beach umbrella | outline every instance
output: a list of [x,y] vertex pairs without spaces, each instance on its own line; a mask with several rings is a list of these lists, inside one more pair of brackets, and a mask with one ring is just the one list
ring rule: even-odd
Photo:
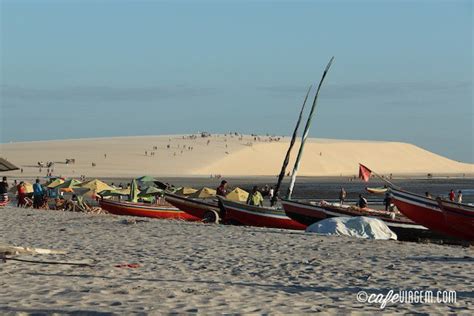
[[238,187],[236,187],[236,188],[227,194],[226,197],[228,199],[234,201],[244,202],[247,201],[249,193],[246,191]]
[[161,194],[163,191],[157,188],[153,187],[147,187],[146,189],[142,190],[139,194],[140,197],[151,196],[159,194]]
[[107,184],[97,179],[95,179],[78,185],[78,187],[83,188],[89,189],[89,191],[99,192],[107,190],[112,190],[113,188]]
[[204,187],[189,195],[189,197],[194,198],[211,198],[216,196],[216,190],[206,187]]
[[65,182],[63,179],[58,178],[54,180],[52,180],[48,185],[47,183],[47,188],[48,188],[52,189],[61,184]]
[[139,191],[137,187],[137,183],[135,179],[133,179],[130,188],[130,201],[135,202],[137,202],[138,198],[138,195]]
[[198,190],[195,189],[190,187],[183,187],[174,192],[176,195],[187,196],[192,194],[198,191]]
[[[33,191],[33,186],[32,184],[28,182],[24,182],[23,185],[25,188],[26,189],[26,193],[32,193]],[[12,186],[9,190],[9,192],[13,193],[17,193],[17,186]]]
[[59,189],[63,190],[61,191],[71,192],[73,191],[69,191],[75,188],[78,188],[81,183],[79,180],[74,179],[70,179],[66,181],[54,187],[54,188]]

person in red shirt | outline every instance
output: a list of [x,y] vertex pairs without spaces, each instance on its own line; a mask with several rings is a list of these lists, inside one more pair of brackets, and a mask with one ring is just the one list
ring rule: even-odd
[[450,201],[454,201],[455,199],[455,193],[453,189],[452,188],[449,194],[449,199]]
[[18,207],[22,207],[26,205],[26,197],[27,191],[26,193],[26,188],[23,181],[22,181],[18,184],[17,188],[18,196],[18,201],[17,205]]

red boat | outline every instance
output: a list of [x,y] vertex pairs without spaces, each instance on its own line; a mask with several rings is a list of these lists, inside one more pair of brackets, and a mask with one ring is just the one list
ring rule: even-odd
[[165,193],[165,200],[172,205],[181,210],[201,220],[205,220],[209,222],[218,222],[220,215],[220,209],[217,201],[211,200],[205,201],[201,199],[194,199],[169,193]]
[[468,240],[474,240],[474,206],[470,205],[443,200],[438,198],[437,200],[438,204],[442,211],[445,217],[446,224],[448,225],[460,233],[467,236]]
[[392,200],[400,212],[413,221],[432,230],[451,237],[463,239],[469,239],[470,235],[457,230],[451,225],[446,222],[444,213],[443,213],[436,200],[420,195],[394,188],[391,188]]
[[179,209],[167,204],[163,205],[140,203],[129,202],[125,201],[118,201],[107,199],[103,199],[99,201],[101,208],[113,214],[120,215],[134,216],[158,218],[163,219],[176,219],[190,221],[199,221],[200,219],[180,210]]
[[249,205],[232,201],[219,197],[219,199],[222,204],[225,213],[224,217],[226,222],[236,222],[245,225],[252,226],[300,230],[304,230],[307,226],[293,220],[287,216],[282,209],[270,208]]
[[400,215],[392,217],[393,213],[381,210],[375,210],[367,208],[363,209],[356,207],[335,205],[322,201],[318,203],[312,203],[289,200],[282,200],[281,202],[286,214],[292,219],[308,226],[323,219],[333,217],[348,217],[363,216],[376,218],[383,221],[389,228],[397,234],[399,240],[411,241],[415,241],[422,237],[426,238],[433,237],[431,232],[427,228],[417,224],[405,217]]

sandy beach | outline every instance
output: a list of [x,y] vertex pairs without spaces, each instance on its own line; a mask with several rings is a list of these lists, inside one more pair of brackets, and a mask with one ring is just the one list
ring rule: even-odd
[[388,304],[384,311],[390,313],[459,313],[472,314],[474,310],[474,296],[471,283],[474,278],[474,249],[455,246],[387,241],[375,241],[336,237],[324,237],[308,233],[250,227],[227,226],[151,219],[125,224],[126,217],[18,209],[9,207],[0,210],[2,218],[0,242],[12,245],[66,250],[66,255],[49,255],[21,256],[17,258],[50,261],[81,260],[87,259],[96,263],[93,267],[83,267],[8,261],[0,265],[1,273],[0,310],[1,314],[16,313],[52,313],[129,314],[134,313],[153,314],[178,313],[219,314],[223,313],[284,314],[354,312],[374,313],[382,310],[377,305],[357,301],[357,292],[386,293],[390,290],[447,290],[456,291],[457,302],[452,304]]
[[[53,175],[76,178],[83,174],[89,177],[121,177],[140,176],[146,174],[154,176],[207,177],[211,175],[234,176],[275,176],[279,173],[284,156],[288,147],[289,139],[275,137],[246,135],[240,136],[225,134],[203,138],[198,135],[193,139],[188,135],[148,136],[100,138],[68,140],[27,142],[0,144],[0,155],[22,168],[24,172],[16,171],[5,175],[16,177],[22,176],[29,177],[46,176],[47,168],[38,169],[38,162],[55,162]],[[474,164],[458,162],[430,152],[411,144],[396,142],[364,141],[324,139],[308,139],[299,172],[299,176],[352,176],[357,175],[359,163],[363,163],[380,174],[398,176],[425,176],[429,173],[435,176],[445,175],[461,177],[474,177]],[[64,164],[67,158],[75,158],[75,164]],[[289,167],[293,166],[297,151],[294,150]]]

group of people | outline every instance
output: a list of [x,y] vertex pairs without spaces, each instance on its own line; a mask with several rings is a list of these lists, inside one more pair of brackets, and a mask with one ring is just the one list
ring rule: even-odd
[[[45,191],[40,183],[40,179],[36,179],[35,183],[33,185],[33,193],[32,191],[33,199],[33,204],[32,202],[34,208],[40,208],[43,206],[44,200]],[[24,181],[20,181],[17,185],[15,180],[15,184],[17,192],[17,207],[23,207],[28,206],[28,198],[29,194],[27,191],[26,183]],[[9,183],[8,185],[7,177],[4,176],[2,179],[2,182],[0,182],[0,201],[5,202],[9,200],[8,197]]]
[[462,192],[460,189],[458,192],[457,198],[454,189],[451,189],[448,196],[450,201],[455,202],[462,203],[463,195],[462,197]]

